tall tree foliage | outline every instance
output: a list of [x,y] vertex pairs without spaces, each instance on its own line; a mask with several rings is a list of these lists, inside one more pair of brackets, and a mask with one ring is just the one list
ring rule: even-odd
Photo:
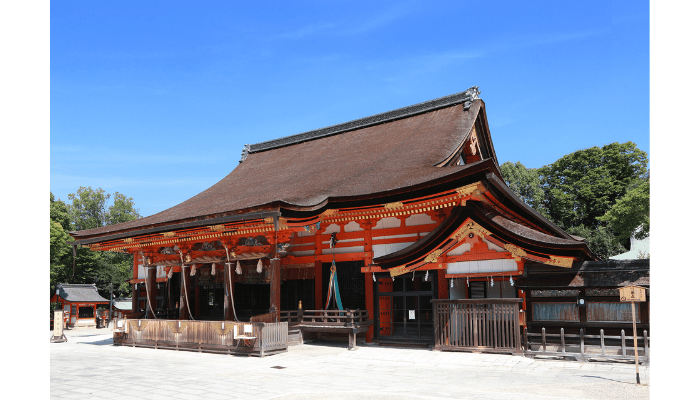
[[[637,238],[642,238],[649,234],[649,202],[648,155],[631,142],[610,144],[602,147],[593,147],[568,154],[551,164],[538,169],[528,169],[521,164],[504,163],[501,168],[504,179],[511,189],[536,210],[541,207],[541,213],[571,234],[585,238],[591,250],[603,259],[624,252],[630,237],[639,226],[643,228],[636,233]],[[534,175],[538,175],[539,185],[534,183]]]
[[[113,195],[106,193],[101,187],[95,190],[90,187],[80,187],[76,192],[68,195],[68,204],[51,196],[51,289],[53,294],[56,283],[95,283],[102,294],[106,296],[109,292],[110,284],[113,284],[116,296],[125,296],[129,294],[129,285],[126,281],[131,278],[133,257],[128,254],[109,252],[93,252],[86,248],[76,247],[75,268],[73,268],[74,259],[72,249],[67,243],[70,239],[68,231],[90,229],[133,220],[141,217],[132,198],[117,192]],[[110,205],[109,198],[113,199]]]
[[545,195],[543,189],[540,184],[540,177],[538,169],[525,167],[522,163],[518,162],[514,164],[511,162],[506,162],[500,166],[501,172],[504,179],[509,188],[527,204],[545,217],[549,216],[544,204]]
[[603,216],[626,192],[631,183],[642,178],[646,175],[648,161],[646,153],[636,147],[633,142],[622,143],[614,143],[601,147],[594,147],[582,150],[566,155],[553,163],[540,168],[541,182],[545,195],[545,204],[553,221],[565,229],[582,225],[593,229],[600,225],[598,218]]

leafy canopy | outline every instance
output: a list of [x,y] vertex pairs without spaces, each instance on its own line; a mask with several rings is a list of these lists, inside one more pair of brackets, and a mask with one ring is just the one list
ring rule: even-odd
[[68,195],[69,203],[67,204],[60,200],[56,200],[52,192],[50,198],[51,216],[50,235],[50,275],[51,293],[54,293],[56,284],[60,282],[81,283],[95,283],[103,296],[108,297],[110,283],[112,283],[117,296],[127,296],[130,292],[128,281],[132,276],[133,255],[113,252],[93,252],[86,248],[76,247],[75,269],[73,269],[74,256],[71,247],[67,242],[71,240],[68,231],[90,229],[137,219],[141,217],[132,198],[117,192],[112,195],[100,188],[96,189],[81,187],[75,192]]
[[624,252],[629,239],[634,234],[637,239],[642,239],[649,234],[650,191],[647,154],[631,142],[610,144],[602,147],[593,147],[568,154],[551,164],[537,169],[529,169],[520,163],[507,162],[500,166],[503,177],[508,186],[529,205],[572,235],[584,237],[592,251],[603,259]]

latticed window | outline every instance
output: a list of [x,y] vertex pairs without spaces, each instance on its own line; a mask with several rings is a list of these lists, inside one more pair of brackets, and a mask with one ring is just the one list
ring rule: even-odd
[[[589,302],[587,306],[587,319],[591,322],[632,322],[632,312],[630,303],[608,302]],[[640,317],[640,307],[635,307],[636,322],[641,322]]]
[[557,321],[578,322],[580,319],[578,309],[575,302],[534,302],[532,305],[532,317],[533,321]]

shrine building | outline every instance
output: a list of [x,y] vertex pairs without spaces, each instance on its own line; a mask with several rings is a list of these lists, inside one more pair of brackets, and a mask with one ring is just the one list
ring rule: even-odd
[[[355,309],[365,313],[364,341],[386,343],[433,343],[436,334],[434,302],[450,299],[483,299],[516,302],[521,314],[528,312],[531,291],[540,288],[526,274],[529,269],[551,273],[583,270],[581,264],[599,261],[581,237],[573,237],[532,209],[508,188],[501,174],[488,123],[485,105],[476,86],[466,91],[368,117],[286,137],[245,146],[240,162],[218,183],[178,205],[148,217],[94,229],[70,232],[75,244],[96,251],[116,251],[134,254],[132,317],[185,321],[290,321],[300,310]],[[563,282],[556,289],[568,288]]]

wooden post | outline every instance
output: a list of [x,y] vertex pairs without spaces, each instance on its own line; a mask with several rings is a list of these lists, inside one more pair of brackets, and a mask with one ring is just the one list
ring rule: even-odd
[[561,350],[562,354],[565,353],[565,343],[564,328],[561,328],[560,332],[561,342],[562,349]]
[[626,338],[624,329],[622,329],[621,332],[621,341],[622,355],[624,358],[627,354],[626,345]]
[[280,301],[281,281],[281,276],[280,259],[271,259],[270,264],[270,312],[274,312],[276,320],[278,323],[280,319],[280,309],[281,305]]
[[544,326],[542,329],[542,352],[546,352],[546,333]]
[[636,383],[640,385],[639,368],[638,356],[637,341],[636,323],[635,306],[635,302],[630,302],[631,306],[632,313],[633,327],[633,339],[635,359],[636,375]]

